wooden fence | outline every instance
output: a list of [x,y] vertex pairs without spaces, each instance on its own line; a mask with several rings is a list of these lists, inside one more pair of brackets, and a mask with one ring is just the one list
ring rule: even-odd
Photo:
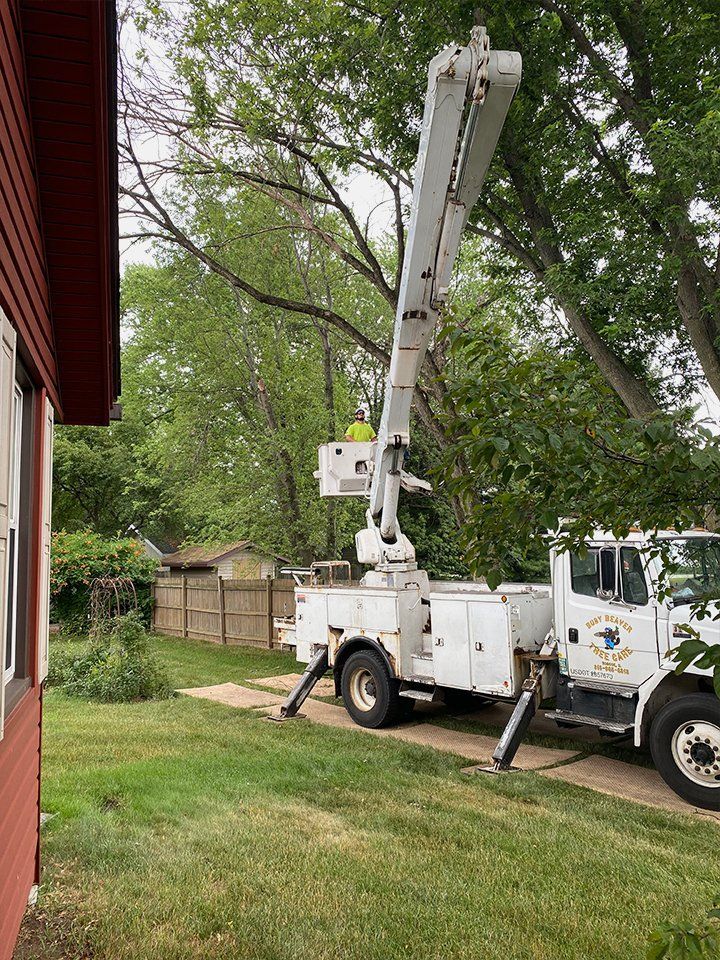
[[273,617],[290,616],[295,612],[294,581],[267,578],[263,580],[224,580],[220,578],[192,578],[182,577],[158,577],[153,587],[153,628],[156,633],[207,640],[224,644],[240,644],[272,648],[277,642],[277,632],[273,628]]

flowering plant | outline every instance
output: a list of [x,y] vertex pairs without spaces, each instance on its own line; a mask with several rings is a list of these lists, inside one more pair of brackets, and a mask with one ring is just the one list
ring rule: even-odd
[[51,592],[52,618],[74,628],[81,628],[86,625],[92,584],[97,577],[125,577],[134,581],[142,610],[149,613],[149,586],[154,580],[158,563],[146,554],[141,544],[131,538],[107,538],[90,531],[73,532],[59,531],[52,535],[50,588]]

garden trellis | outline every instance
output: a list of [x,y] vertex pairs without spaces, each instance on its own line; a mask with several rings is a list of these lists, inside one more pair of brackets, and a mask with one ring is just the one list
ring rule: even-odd
[[113,577],[101,577],[94,579],[91,585],[90,617],[91,623],[90,632],[93,637],[103,631],[111,621],[128,613],[138,611],[138,601],[136,588],[132,579],[128,577],[117,576]]

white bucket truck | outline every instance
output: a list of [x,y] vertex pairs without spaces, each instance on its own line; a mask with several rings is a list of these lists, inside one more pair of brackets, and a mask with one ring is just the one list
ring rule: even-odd
[[[509,107],[520,80],[520,55],[491,51],[484,28],[475,28],[468,47],[446,49],[431,62],[391,361],[377,443],[335,443],[320,447],[318,477],[322,496],[365,496],[369,501],[366,527],[355,536],[358,562],[372,566],[358,586],[332,580],[338,563],[313,564],[307,582],[297,581],[295,618],[276,621],[282,641],[295,645],[298,661],[310,664],[281,711],[282,719],[293,717],[319,677],[330,667],[349,714],[363,727],[379,727],[397,721],[416,701],[468,696],[517,704],[494,754],[496,769],[508,769],[537,705],[546,697],[556,697],[556,708],[547,714],[563,725],[590,725],[609,735],[631,735],[636,745],[648,744],[660,774],[677,793],[698,806],[720,810],[720,706],[707,672],[691,668],[677,677],[666,654],[686,637],[691,601],[720,587],[720,537],[704,532],[658,534],[671,542],[683,572],[667,599],[658,598],[659,561],[650,557],[650,539],[638,531],[621,540],[598,531],[583,554],[550,552],[552,584],[501,584],[495,591],[475,582],[432,582],[416,564],[414,548],[397,524],[399,488],[420,492],[430,485],[404,472],[412,396],[427,347],[445,298],[463,227],[477,199]],[[693,624],[705,641],[720,642],[720,626],[709,619]],[[330,583],[319,582],[322,569],[330,572]]]

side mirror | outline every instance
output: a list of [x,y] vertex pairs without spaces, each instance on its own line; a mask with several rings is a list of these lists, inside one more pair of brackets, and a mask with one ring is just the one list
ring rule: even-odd
[[601,588],[597,588],[596,595],[599,599],[608,600],[608,601],[613,600],[617,598],[614,590],[606,590]]

